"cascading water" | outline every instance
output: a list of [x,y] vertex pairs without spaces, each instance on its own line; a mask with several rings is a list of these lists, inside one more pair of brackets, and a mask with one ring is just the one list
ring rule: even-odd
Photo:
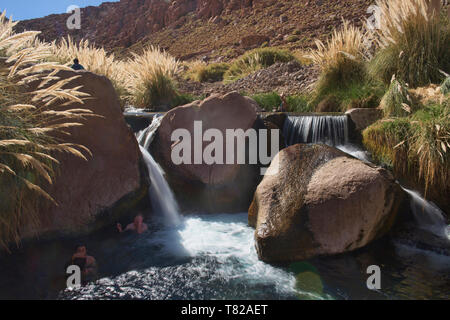
[[[91,238],[87,244],[90,251],[101,264],[99,280],[82,287],[58,291],[50,298],[73,299],[187,299],[204,300],[209,299],[222,300],[226,299],[260,300],[305,298],[310,299],[392,299],[448,299],[449,285],[442,285],[450,282],[450,260],[443,261],[420,251],[387,250],[384,242],[348,254],[335,257],[320,258],[283,267],[269,265],[259,260],[254,243],[254,229],[248,226],[248,213],[236,214],[221,214],[178,217],[181,223],[177,225],[169,222],[165,225],[149,223],[150,231],[141,235],[129,234],[120,235],[98,234],[98,238]],[[44,279],[46,286],[36,285],[36,272],[28,272],[28,265],[35,266],[36,256],[45,261],[54,261],[49,264],[42,264],[42,275],[50,275],[49,266],[61,271],[59,266],[73,246],[71,241],[61,257],[55,257],[54,244],[48,243],[40,248],[33,247],[33,254],[18,257],[8,265],[2,262],[0,266],[0,297],[27,297],[32,292],[31,298],[40,297],[49,298],[47,293],[52,291],[54,281],[50,277]],[[170,206],[176,203],[160,169],[146,149],[141,148],[151,176],[154,196],[153,201],[169,212],[178,212]],[[367,264],[360,261],[383,266],[383,291],[369,291],[361,275],[366,273]],[[138,135],[141,144],[152,141],[158,119],[154,119],[153,127]],[[165,219],[172,216],[164,213]]]
[[[442,210],[433,203],[426,200],[417,192],[406,188],[401,185],[400,186],[408,195],[410,199],[410,207],[416,223],[418,227],[444,239],[450,239],[450,226],[447,225]],[[349,145],[338,146],[337,148],[355,157],[362,161],[371,163],[371,159],[364,150],[353,145],[349,144]]]
[[417,223],[420,228],[427,230],[440,237],[450,239],[450,226],[447,225],[442,210],[433,203],[425,200],[419,193],[402,187],[403,190],[409,195],[410,199],[410,204],[412,212]]
[[[306,116],[289,116],[286,120],[284,127],[284,135],[288,146],[298,143],[324,143],[333,146],[350,155],[364,162],[372,162],[368,153],[355,145],[348,142],[348,120],[347,116],[330,116],[308,115]],[[410,205],[417,224],[421,228],[441,237],[449,239],[450,235],[450,226],[447,226],[442,211],[434,204],[425,200],[420,194],[402,187],[409,196],[411,204]]]
[[147,150],[153,140],[156,131],[161,123],[162,117],[156,115],[153,120],[150,126],[138,134],[137,138],[140,145],[140,149],[149,172],[151,184],[149,192],[154,212],[160,212],[163,217],[164,223],[170,225],[177,225],[181,223],[179,212],[179,208],[173,193],[164,177],[164,173],[162,169]]
[[138,142],[144,149],[148,150],[149,147],[154,138],[156,131],[159,127],[163,118],[162,115],[155,115],[153,118],[152,123],[145,129],[137,134],[137,138]]
[[163,170],[155,161],[149,152],[144,147],[140,146],[141,151],[149,172],[151,184],[149,192],[151,199],[152,206],[154,211],[162,213],[165,224],[172,225],[178,225],[181,221],[179,214],[179,209],[173,193],[164,177]]
[[283,133],[288,146],[300,143],[323,143],[332,146],[344,145],[348,143],[349,138],[348,129],[348,118],[346,115],[338,116],[305,115],[307,116],[288,116],[285,122]]

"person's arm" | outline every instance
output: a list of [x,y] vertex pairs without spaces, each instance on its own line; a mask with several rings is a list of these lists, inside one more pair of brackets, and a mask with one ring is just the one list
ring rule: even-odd
[[120,233],[123,233],[128,231],[132,231],[136,228],[134,228],[134,224],[130,223],[132,224],[127,225],[127,226],[124,230],[121,224],[119,223],[118,222],[117,227]]

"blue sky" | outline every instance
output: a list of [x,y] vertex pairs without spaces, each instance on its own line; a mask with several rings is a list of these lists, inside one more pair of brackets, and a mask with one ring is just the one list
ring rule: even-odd
[[[2,12],[6,8],[8,18],[12,15],[14,20],[23,20],[42,17],[55,13],[65,13],[67,9],[70,5],[76,5],[80,7],[85,7],[91,5],[95,5],[95,6],[108,1],[96,0],[2,0],[0,3],[0,9]],[[115,2],[118,0],[109,0],[109,2]]]

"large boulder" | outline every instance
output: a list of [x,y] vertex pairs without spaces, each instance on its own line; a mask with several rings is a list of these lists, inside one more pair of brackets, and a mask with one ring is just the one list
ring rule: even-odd
[[145,179],[141,179],[141,157],[139,147],[133,134],[125,122],[116,93],[111,83],[106,77],[83,71],[61,71],[57,74],[62,80],[79,75],[80,77],[70,82],[69,87],[82,86],[81,91],[92,95],[89,99],[85,100],[85,104],[71,104],[65,107],[61,106],[60,110],[78,108],[91,109],[97,116],[87,118],[81,121],[85,126],[69,128],[70,136],[62,136],[63,142],[68,142],[85,146],[90,150],[92,156],[86,154],[88,161],[66,153],[59,153],[55,155],[60,163],[58,170],[58,174],[53,183],[45,188],[58,205],[45,205],[40,211],[38,217],[38,230],[26,225],[21,235],[25,238],[61,235],[76,236],[90,232],[103,226],[117,221],[120,215],[127,212],[133,205],[146,196]]
[[[258,125],[256,109],[257,105],[254,101],[235,92],[222,96],[214,95],[202,101],[197,101],[190,104],[173,109],[165,115],[156,133],[155,138],[151,146],[151,151],[155,159],[162,167],[183,211],[220,212],[238,212],[247,211],[257,185],[261,179],[259,165],[223,164],[215,164],[207,165],[204,160],[201,164],[194,164],[194,121],[202,121],[203,134],[207,129],[218,129],[222,134],[226,143],[225,135],[227,129],[241,129],[245,131]],[[175,164],[172,159],[172,150],[175,144],[171,139],[172,133],[178,129],[187,129],[191,136],[191,164]],[[211,142],[203,142],[201,146],[201,154]],[[226,153],[224,145],[224,156]]]
[[254,200],[249,210],[249,224],[257,228],[255,235],[258,254],[263,261],[272,262],[279,262],[305,260],[316,256],[337,254],[360,248],[386,233],[392,226],[402,198],[402,192],[389,172],[383,169],[369,165],[347,155],[339,150],[323,145],[302,145],[298,144],[283,150],[277,155],[255,194]]

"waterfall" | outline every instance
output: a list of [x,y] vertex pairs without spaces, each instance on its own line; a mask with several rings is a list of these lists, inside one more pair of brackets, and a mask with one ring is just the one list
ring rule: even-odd
[[[408,195],[410,199],[410,207],[414,217],[415,221],[419,228],[430,232],[438,236],[446,239],[450,239],[450,226],[447,226],[442,210],[433,203],[424,199],[418,192],[408,189],[400,185],[400,186]],[[366,152],[359,147],[351,144],[347,144],[336,147],[339,149],[365,162],[371,163],[370,157],[368,156]]]
[[137,139],[139,144],[145,148],[147,151],[149,147],[154,138],[154,135],[159,127],[164,116],[160,115],[155,115],[153,118],[152,123],[145,129],[137,134]]
[[149,172],[149,176],[151,183],[149,194],[154,212],[158,212],[162,213],[163,221],[166,225],[179,225],[181,221],[178,205],[174,195],[164,176],[164,172],[157,162],[153,158],[147,149],[148,149],[161,122],[162,118],[161,116],[155,116],[150,126],[137,135],[137,139],[140,145],[140,149]]
[[348,119],[347,115],[337,116],[306,115],[308,116],[288,116],[285,122],[283,133],[288,146],[300,143],[323,143],[332,146],[344,145],[344,144],[348,143]]
[[443,212],[433,203],[426,200],[417,192],[402,187],[403,190],[409,195],[410,199],[410,204],[412,212],[416,221],[420,228],[429,231],[437,236],[446,238],[450,240],[450,226],[447,226],[444,216]]

